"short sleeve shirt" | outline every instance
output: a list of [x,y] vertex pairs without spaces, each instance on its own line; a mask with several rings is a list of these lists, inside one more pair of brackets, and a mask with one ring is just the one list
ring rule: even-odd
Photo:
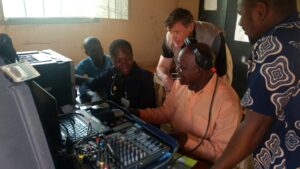
[[[209,22],[197,21],[198,22],[193,22],[195,23],[195,27],[193,33],[188,37],[199,43],[203,43],[213,48],[213,49],[216,53],[215,63],[215,68],[217,69],[217,73],[220,77],[226,75],[229,79],[227,80],[231,81],[232,74],[231,57],[230,51],[226,52],[226,44],[225,39],[220,28]],[[162,50],[161,55],[165,58],[173,58],[176,65],[178,64],[178,56],[180,51],[182,47],[176,47],[172,40],[170,32],[167,32],[165,39],[162,45]]]
[[241,102],[243,106],[263,115],[274,117],[274,122],[261,143],[253,154],[255,164],[255,168],[296,168],[300,167],[300,79],[300,23],[299,14],[289,18],[269,31],[257,41],[255,45],[248,63],[248,77],[247,90]]
[[87,57],[87,58],[81,61],[80,62],[75,68],[75,74],[81,75],[85,75],[85,74],[89,77],[94,78],[101,75],[110,68],[112,67],[112,62],[110,57],[106,56],[104,56],[104,64],[99,68],[94,64],[91,58],[92,57]]
[[[198,43],[204,43],[208,45],[208,46],[212,46],[213,43],[216,37],[221,31],[219,28],[214,25],[210,23],[201,21],[197,21],[196,23],[195,21],[195,28],[192,36],[193,36]],[[162,56],[166,57],[167,58],[173,58],[176,60],[177,57],[181,48],[182,47],[175,47],[171,39],[171,36],[169,32],[167,32],[164,43],[163,42],[162,49]]]

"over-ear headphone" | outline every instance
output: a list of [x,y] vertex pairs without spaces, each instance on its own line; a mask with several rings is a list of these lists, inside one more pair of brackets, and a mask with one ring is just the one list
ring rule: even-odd
[[[195,60],[197,65],[203,69],[209,69],[213,72],[216,72],[216,69],[214,68],[215,54],[212,48],[206,44],[202,43],[197,43],[196,39],[193,39],[185,38],[184,43],[185,41],[185,46],[189,48],[193,53],[195,56]],[[216,76],[215,84],[214,87],[212,97],[209,108],[208,117],[208,122],[205,130],[204,137],[201,138],[197,145],[187,152],[188,154],[193,152],[199,148],[202,144],[207,135],[209,127],[211,122],[212,112],[213,105],[217,89],[219,76]],[[182,155],[180,155],[173,160],[172,164],[182,157]]]
[[215,55],[211,48],[207,45],[203,43],[198,43],[198,45],[196,45],[196,40],[191,39],[188,37],[186,38],[185,38],[184,42],[187,47],[191,49],[195,56],[195,60],[198,66],[204,69],[209,69],[213,68],[214,64],[213,64],[215,59]]

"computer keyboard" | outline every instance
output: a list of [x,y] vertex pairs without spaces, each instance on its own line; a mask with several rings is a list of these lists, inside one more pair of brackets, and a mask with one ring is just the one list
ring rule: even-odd
[[67,137],[72,141],[76,141],[86,137],[89,135],[96,134],[96,133],[92,128],[91,124],[88,123],[79,117],[75,116],[72,116],[72,117],[60,119],[60,124],[61,132],[63,139],[66,139]]
[[103,123],[93,116],[88,112],[84,110],[77,110],[76,113],[72,113],[63,115],[59,120],[62,138],[64,141],[68,136],[71,141],[75,142],[89,136],[99,133],[99,134],[104,133],[112,129],[104,124]]

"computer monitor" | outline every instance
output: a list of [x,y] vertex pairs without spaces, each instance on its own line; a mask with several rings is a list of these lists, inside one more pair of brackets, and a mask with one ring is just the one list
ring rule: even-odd
[[36,51],[18,52],[18,56],[21,60],[25,60],[29,62],[41,75],[33,80],[47,90],[51,94],[56,98],[58,106],[61,107],[68,104],[72,105],[75,104],[75,91],[74,72],[74,68],[72,60],[54,51],[49,49],[50,50]]
[[59,156],[58,151],[61,148],[62,142],[59,124],[58,117],[58,109],[57,102],[54,96],[53,96],[38,84],[34,81],[29,81],[28,84],[30,88],[39,116],[48,144],[51,154],[55,164],[56,164],[57,167],[57,161]]

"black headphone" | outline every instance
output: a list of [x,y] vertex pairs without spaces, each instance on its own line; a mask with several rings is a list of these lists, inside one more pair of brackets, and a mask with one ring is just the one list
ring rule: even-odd
[[214,65],[213,63],[215,59],[215,57],[214,53],[211,48],[207,45],[203,43],[199,43],[204,48],[198,48],[196,45],[197,41],[194,39],[192,39],[188,37],[184,39],[185,46],[186,46],[191,49],[192,52],[194,53],[196,62],[198,66],[204,69],[210,69],[214,67]]
[[[199,43],[194,39],[189,39],[188,37],[184,39],[185,45],[185,46],[189,48],[193,53],[195,56],[195,60],[197,65],[203,69],[209,69],[213,72],[216,72],[216,69],[214,68],[215,54],[212,48],[208,46],[209,45],[203,43]],[[219,76],[217,74],[211,101],[210,103],[208,115],[208,121],[204,135],[195,147],[187,152],[187,154],[189,154],[193,152],[199,148],[202,144],[207,135],[208,131],[211,121],[212,112],[212,108],[216,93],[218,84],[218,80]],[[172,167],[176,161],[184,155],[180,155],[175,158],[171,164]]]

